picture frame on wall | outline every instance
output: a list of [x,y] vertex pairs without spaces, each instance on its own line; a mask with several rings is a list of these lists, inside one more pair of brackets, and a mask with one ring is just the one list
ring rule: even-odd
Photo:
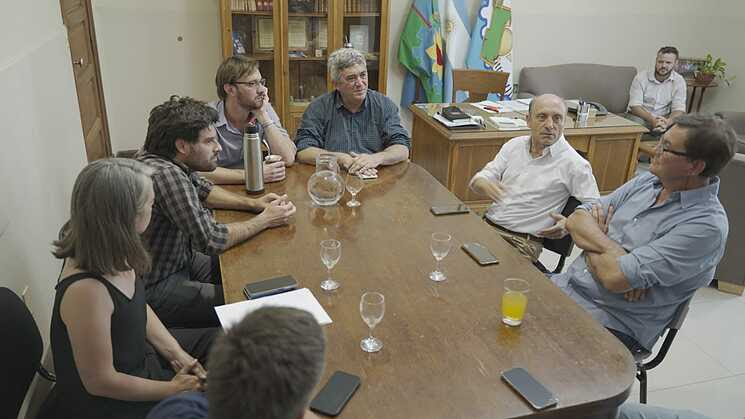
[[701,58],[680,57],[675,67],[675,71],[685,78],[690,79],[694,78],[695,72],[698,71],[699,66],[705,62],[705,59]]

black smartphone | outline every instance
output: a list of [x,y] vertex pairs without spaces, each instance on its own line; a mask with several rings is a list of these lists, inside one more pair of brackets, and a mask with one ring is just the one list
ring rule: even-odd
[[468,207],[464,204],[459,204],[455,205],[432,206],[430,209],[433,214],[437,216],[442,215],[469,213]]
[[336,371],[323,388],[310,403],[310,409],[328,416],[335,416],[339,415],[341,411],[360,385],[360,377],[340,371]]
[[462,245],[463,250],[467,253],[480,265],[485,266],[485,265],[498,264],[499,260],[483,245],[479,243],[475,242],[469,242]]
[[558,402],[557,398],[551,392],[524,369],[519,367],[502,372],[501,377],[535,409],[540,410],[556,405]]
[[276,294],[296,289],[298,284],[296,280],[290,275],[286,275],[250,283],[245,285],[243,291],[248,300]]

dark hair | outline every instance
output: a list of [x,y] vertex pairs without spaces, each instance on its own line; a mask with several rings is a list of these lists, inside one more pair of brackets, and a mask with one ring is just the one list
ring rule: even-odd
[[248,57],[239,55],[226,58],[220,65],[217,70],[215,80],[217,96],[224,101],[227,96],[223,85],[233,83],[245,76],[250,74],[259,69],[258,61]]
[[93,161],[81,171],[77,178],[72,192],[70,214],[70,218],[61,231],[59,239],[53,242],[53,254],[58,258],[74,257],[81,269],[102,274],[111,274],[132,269],[141,274],[150,270],[150,258],[141,241],[140,236],[135,227],[136,217],[146,204],[146,191],[150,182],[151,170],[148,166],[133,159],[111,158]]
[[674,54],[677,60],[678,56],[679,58],[679,53],[677,48],[672,46],[664,46],[659,49],[657,54]]
[[209,356],[209,369],[207,391],[210,419],[295,419],[306,409],[312,391],[319,381],[324,364],[325,341],[321,327],[310,313],[298,309],[283,307],[265,307],[252,312],[241,321],[215,340]]
[[705,114],[689,114],[679,116],[674,119],[674,124],[686,130],[686,139],[685,144],[687,157],[691,160],[701,160],[705,162],[705,167],[699,176],[708,177],[717,175],[721,170],[734,156],[737,144],[735,131],[721,117]]
[[144,150],[148,152],[171,158],[177,154],[175,143],[177,139],[182,139],[190,143],[197,143],[200,131],[215,123],[218,118],[217,111],[200,101],[187,97],[172,95],[169,100],[153,108],[150,112]]

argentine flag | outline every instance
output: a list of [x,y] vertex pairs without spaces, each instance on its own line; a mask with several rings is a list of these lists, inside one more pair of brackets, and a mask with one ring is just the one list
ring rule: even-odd
[[444,0],[447,4],[443,5],[440,10],[444,10],[442,28],[445,52],[444,79],[443,78],[444,90],[443,95],[445,103],[460,102],[466,99],[467,94],[463,92],[458,92],[458,98],[452,98],[453,78],[453,69],[462,69],[466,68],[466,58],[468,50],[467,46],[470,44],[470,27],[467,26],[468,18],[468,11],[464,0]]
[[[512,46],[511,13],[511,0],[481,0],[481,5],[471,35],[471,40],[468,50],[466,61],[467,68],[474,69],[498,71],[511,73],[506,83],[504,99],[509,100],[512,95]],[[499,100],[498,95],[489,95],[489,100]]]

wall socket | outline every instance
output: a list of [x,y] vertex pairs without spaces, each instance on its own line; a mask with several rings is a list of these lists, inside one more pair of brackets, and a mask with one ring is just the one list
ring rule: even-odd
[[21,293],[21,299],[33,316],[33,312],[31,302],[30,290],[28,285],[26,285],[23,289]]

